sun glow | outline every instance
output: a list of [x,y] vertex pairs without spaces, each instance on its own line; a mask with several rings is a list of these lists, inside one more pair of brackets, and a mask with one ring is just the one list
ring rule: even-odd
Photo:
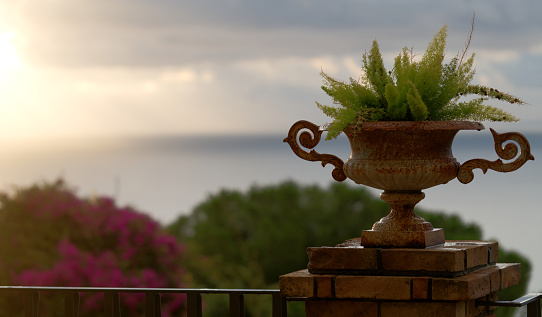
[[4,76],[5,73],[20,67],[21,63],[19,58],[11,42],[13,35],[11,32],[6,32],[4,33],[0,33],[0,76]]

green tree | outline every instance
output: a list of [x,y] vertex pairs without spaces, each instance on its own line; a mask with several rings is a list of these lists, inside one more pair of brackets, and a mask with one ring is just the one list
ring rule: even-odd
[[[188,283],[195,287],[224,288],[278,288],[278,276],[307,267],[306,248],[312,246],[333,246],[360,235],[362,230],[371,228],[372,224],[389,213],[390,207],[383,201],[374,197],[361,186],[351,187],[341,183],[334,183],[325,189],[315,185],[302,186],[290,181],[272,186],[254,186],[246,192],[224,190],[210,196],[189,214],[179,217],[169,228],[170,232],[179,237],[180,241],[187,246],[187,260],[184,265],[191,276]],[[419,212],[437,227],[445,228],[447,240],[482,240],[482,231],[478,225],[464,222],[459,216],[437,213]],[[269,302],[262,298],[246,298],[250,316],[269,316]],[[215,299],[209,297],[206,301],[206,316],[226,315],[227,298]],[[515,299],[524,293],[528,278],[529,266],[525,258],[518,254],[511,262],[522,262],[525,277],[520,285],[510,292]],[[302,316],[302,306],[290,307],[289,316]],[[501,260],[507,260],[510,253],[500,249]]]

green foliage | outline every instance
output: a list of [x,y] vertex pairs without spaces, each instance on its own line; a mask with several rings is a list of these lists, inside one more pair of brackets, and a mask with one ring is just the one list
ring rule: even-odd
[[[189,248],[198,249],[199,254],[236,266],[242,264],[244,270],[252,265],[260,268],[252,271],[261,271],[262,277],[257,279],[267,284],[276,282],[279,275],[290,272],[293,268],[306,265],[306,254],[295,250],[304,250],[307,246],[324,245],[334,245],[359,234],[362,228],[369,227],[388,212],[387,204],[379,200],[375,200],[366,190],[357,191],[341,184],[333,184],[326,191],[317,186],[299,186],[292,182],[285,182],[275,186],[260,187],[255,186],[245,193],[236,191],[224,190],[212,196],[196,207],[190,215],[182,216],[170,227],[170,231],[186,242]],[[242,283],[250,283],[254,280],[252,276]]]
[[[335,245],[353,237],[359,236],[362,229],[367,228],[389,212],[387,204],[380,200],[375,200],[366,190],[353,190],[345,185],[336,183],[325,189],[315,186],[300,186],[292,182],[285,182],[275,186],[255,186],[246,192],[223,190],[201,203],[188,215],[182,216],[169,228],[171,233],[179,237],[180,241],[188,247],[189,256],[183,266],[192,274],[192,287],[243,288],[278,288],[278,276],[307,267],[306,248],[310,246]],[[261,304],[247,303],[248,316],[270,316],[270,312],[266,314],[266,309],[270,309],[270,299],[262,296],[251,299]],[[214,303],[214,297],[206,300],[206,316],[227,316],[226,306],[219,307],[220,303]],[[289,311],[289,316],[299,316],[293,311]]]
[[[374,197],[362,186],[352,187],[342,183],[334,183],[326,188],[315,186],[302,186],[290,181],[272,186],[254,186],[246,192],[224,190],[210,196],[189,214],[181,216],[167,229],[188,247],[186,260],[183,265],[191,275],[189,286],[215,288],[277,288],[279,275],[306,268],[307,264],[306,248],[312,246],[333,246],[360,235],[362,230],[371,228],[372,224],[389,213],[390,207],[383,201]],[[445,229],[447,240],[482,240],[482,230],[478,225],[464,222],[459,216],[439,213],[417,212],[437,227]],[[270,299],[262,296],[253,298],[247,297],[248,316],[270,316]],[[227,299],[211,297],[205,299],[207,316],[220,316],[227,315],[225,303]],[[289,307],[289,316],[303,316],[303,305]],[[528,274],[514,293],[515,298],[523,295],[528,278]],[[528,263],[526,259],[520,256],[514,262]],[[507,252],[501,250],[501,256],[506,256]]]
[[[333,119],[328,129],[327,140],[336,137],[347,127],[355,127],[361,123],[368,121],[414,121],[435,120],[519,121],[516,117],[498,108],[483,103],[489,99],[495,99],[514,104],[523,104],[524,102],[513,96],[488,87],[471,84],[475,73],[474,62],[474,53],[464,61],[464,57],[472,35],[472,29],[466,47],[462,54],[455,57],[448,63],[444,63],[446,48],[447,28],[445,24],[431,41],[421,59],[416,59],[413,51],[405,47],[395,59],[393,71],[386,71],[378,44],[375,39],[369,52],[363,53],[361,82],[351,79],[347,82],[338,81],[322,71],[323,83],[322,89],[332,98],[335,106],[328,106],[317,102],[318,108]],[[479,96],[473,99],[464,101],[459,99],[469,95]]]

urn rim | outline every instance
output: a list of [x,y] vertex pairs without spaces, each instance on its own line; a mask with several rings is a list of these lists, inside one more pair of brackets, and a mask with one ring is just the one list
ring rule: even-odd
[[[481,130],[485,129],[484,125],[480,122],[468,121],[456,121],[450,120],[452,121],[386,121],[364,122],[354,127],[349,127],[344,130],[347,131],[353,128],[357,131],[366,130],[366,131],[377,130],[424,130],[428,131],[435,130]],[[326,131],[330,124],[327,124],[320,126],[319,131]]]

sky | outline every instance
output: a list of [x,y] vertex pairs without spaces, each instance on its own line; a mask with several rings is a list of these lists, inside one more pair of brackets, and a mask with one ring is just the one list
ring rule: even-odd
[[[529,104],[519,106],[493,102],[521,119],[519,123],[483,123],[501,133],[509,131],[542,133],[542,3],[538,0],[288,0],[0,0],[0,146],[0,184],[34,182],[37,178],[65,171],[69,181],[86,192],[106,192],[122,178],[122,200],[171,220],[186,197],[200,199],[206,191],[225,186],[248,186],[247,180],[274,180],[295,169],[305,183],[321,176],[331,179],[325,171],[308,170],[310,164],[295,157],[285,144],[284,154],[296,167],[285,171],[283,166],[261,170],[256,163],[271,161],[284,153],[277,150],[274,156],[251,148],[241,155],[247,160],[239,160],[238,153],[223,153],[230,161],[219,161],[210,154],[193,153],[195,165],[185,164],[176,170],[165,165],[180,164],[174,156],[154,158],[152,151],[130,156],[116,156],[121,149],[114,147],[110,156],[88,158],[81,144],[93,138],[115,142],[115,138],[192,135],[273,135],[280,142],[294,122],[304,119],[323,124],[330,121],[315,107],[315,100],[329,105],[330,100],[321,89],[321,70],[339,79],[360,76],[361,56],[377,38],[388,69],[392,68],[393,58],[406,46],[421,54],[433,36],[444,24],[448,25],[448,61],[464,48],[475,12],[475,29],[469,51],[476,53],[476,83],[493,87],[520,97]],[[485,188],[467,187],[474,195],[454,200],[467,202],[485,197],[486,204],[503,208],[535,201],[540,188],[538,177],[523,177],[517,173],[517,178],[500,177],[502,183],[474,180]],[[71,138],[78,154],[73,158],[44,141],[63,139]],[[429,192],[425,201],[449,201],[450,193]],[[533,153],[538,158],[522,169],[531,176],[536,175],[540,155]],[[483,224],[510,219],[503,217],[479,216],[476,220]],[[200,166],[217,171],[216,175],[200,175]],[[533,242],[524,254],[535,254],[539,247]],[[542,274],[537,267],[535,289],[540,283]],[[27,148],[5,147],[6,143],[23,144]],[[509,234],[524,230],[516,225],[513,230],[500,230]],[[517,199],[506,198],[510,189]],[[484,190],[493,196],[478,196]],[[234,162],[245,169],[234,169]],[[521,192],[522,185],[532,191]]]
[[303,118],[322,124],[329,121],[315,106],[315,100],[329,104],[329,99],[321,90],[321,69],[338,78],[359,77],[361,56],[374,39],[378,40],[388,68],[403,46],[422,52],[443,23],[448,25],[448,58],[453,57],[464,47],[474,12],[476,16],[474,36],[469,50],[476,54],[477,74],[474,81],[517,95],[530,103],[522,106],[502,104],[504,108],[523,120],[510,126],[517,131],[542,131],[542,18],[542,2],[538,0],[463,0],[449,1],[427,0],[397,1],[308,0],[276,1],[246,0],[78,0],[0,0],[0,138],[16,139],[25,138],[100,136],[112,137],[123,136],[189,134],[284,134],[293,122]]

